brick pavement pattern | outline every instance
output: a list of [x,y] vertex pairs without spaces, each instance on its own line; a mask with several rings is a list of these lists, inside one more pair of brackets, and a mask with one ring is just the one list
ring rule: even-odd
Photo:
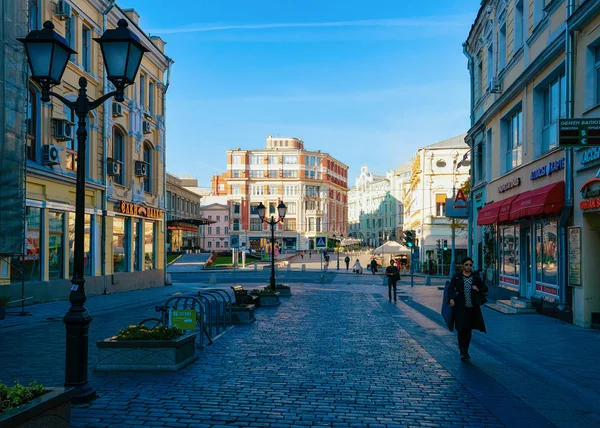
[[257,322],[249,326],[236,327],[212,346],[200,351],[200,359],[179,373],[94,373],[92,379],[101,397],[88,405],[73,410],[74,426],[98,427],[133,426],[199,427],[240,426],[290,427],[295,426],[441,426],[456,425],[503,426],[400,326],[371,294],[328,290],[305,289],[295,291],[295,295],[276,308],[262,308],[257,314]]

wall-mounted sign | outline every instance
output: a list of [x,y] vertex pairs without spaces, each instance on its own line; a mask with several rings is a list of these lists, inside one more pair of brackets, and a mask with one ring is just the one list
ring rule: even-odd
[[578,147],[585,146],[600,145],[600,120],[596,119],[559,119],[559,147]]
[[468,201],[462,189],[459,189],[456,194],[455,198],[446,198],[446,218],[468,218],[469,214],[468,206],[469,207]]
[[550,175],[554,172],[561,170],[565,168],[565,158],[563,158],[558,160],[549,162],[544,166],[534,170],[530,174],[530,179],[535,180],[541,177]]
[[498,187],[498,193],[502,193],[512,188],[517,187],[521,185],[521,181],[520,177],[518,177],[513,180],[509,182],[503,184]]
[[[584,183],[580,190],[581,194],[584,199],[588,199],[600,196],[600,178],[593,178]],[[599,173],[600,175],[600,170]]]
[[585,164],[593,162],[599,159],[600,159],[600,147],[592,147],[594,148],[587,149],[580,152],[580,162],[581,164]]
[[162,211],[159,209],[123,201],[120,201],[118,206],[121,213],[130,215],[134,215],[151,218],[155,218],[159,219],[162,218]]
[[569,256],[569,284],[572,286],[581,286],[581,228],[577,227],[569,227],[568,231],[570,236],[568,238],[569,248],[568,252]]

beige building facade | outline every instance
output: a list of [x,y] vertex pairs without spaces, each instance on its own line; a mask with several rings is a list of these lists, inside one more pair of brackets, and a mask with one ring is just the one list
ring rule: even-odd
[[[126,19],[131,29],[149,51],[145,54],[135,83],[126,89],[124,103],[108,101],[89,114],[86,168],[85,268],[86,290],[90,295],[163,285],[165,264],[165,136],[164,101],[166,94],[165,77],[172,61],[164,53],[165,42],[157,37],[149,37],[139,26],[139,17],[134,10],[123,9],[105,0],[86,0],[82,1],[29,1],[29,30],[41,28],[43,22],[49,20],[77,53],[71,56],[61,84],[52,89],[71,101],[76,98],[79,79],[83,77],[88,81],[87,89],[89,97],[96,99],[112,89],[105,77],[100,47],[93,39],[99,37],[107,29],[115,28],[119,19]],[[75,114],[55,97],[48,103],[41,103],[38,90],[30,83],[27,109],[26,230],[24,255],[14,257],[0,294],[17,295],[20,279],[17,268],[22,267],[25,282],[26,296],[38,301],[68,298],[73,262],[75,203],[75,178],[78,165]]]

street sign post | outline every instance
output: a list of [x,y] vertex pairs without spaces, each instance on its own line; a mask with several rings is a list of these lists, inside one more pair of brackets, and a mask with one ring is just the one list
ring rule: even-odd
[[596,146],[600,146],[600,119],[559,119],[559,147],[575,147]]
[[170,314],[169,325],[177,328],[181,330],[195,330],[196,326],[196,310],[179,310],[171,309]]
[[239,235],[230,235],[230,248],[239,248]]
[[327,247],[327,237],[325,236],[319,236],[315,237],[315,248],[318,249],[326,249]]

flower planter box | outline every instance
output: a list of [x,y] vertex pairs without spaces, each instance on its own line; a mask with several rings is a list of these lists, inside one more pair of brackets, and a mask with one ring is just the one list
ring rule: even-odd
[[49,388],[47,393],[31,401],[6,412],[0,414],[0,427],[22,428],[29,427],[45,427],[62,428],[70,427],[71,399],[75,394],[76,390],[72,388],[61,388]]
[[279,293],[280,297],[289,297],[292,295],[291,290],[292,289],[288,286],[283,285],[279,285],[276,287],[276,291]]
[[96,366],[96,371],[177,371],[197,359],[195,343],[196,332],[177,337],[179,338],[172,340],[144,340],[116,341],[112,337],[96,343],[99,350],[98,362]]
[[273,306],[277,306],[281,303],[280,300],[280,296],[279,292],[277,292],[273,294],[264,294],[260,295],[260,304],[262,307]]
[[255,305],[251,304],[245,304],[241,305],[232,305],[232,324],[249,324],[255,321]]

